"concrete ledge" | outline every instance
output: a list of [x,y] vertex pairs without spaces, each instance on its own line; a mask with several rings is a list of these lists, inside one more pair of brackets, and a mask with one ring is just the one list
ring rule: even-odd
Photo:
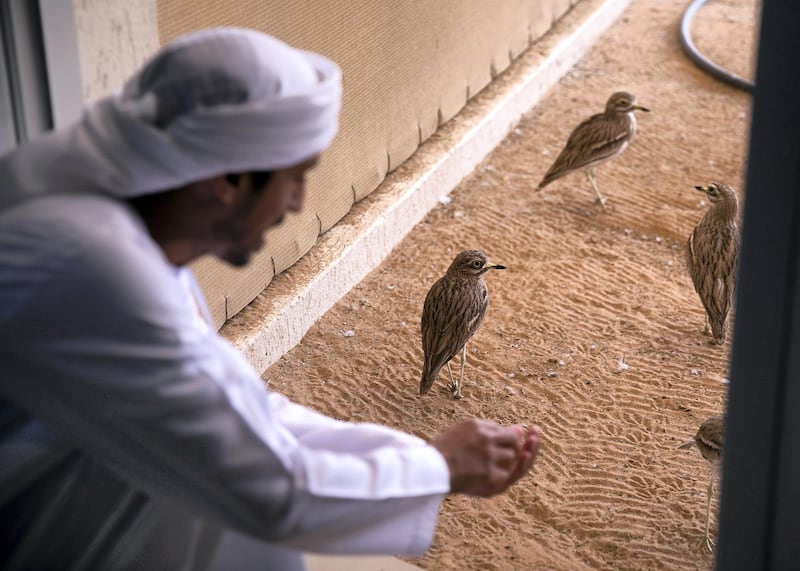
[[523,115],[539,102],[542,97],[589,49],[600,36],[623,12],[631,0],[585,0],[579,3],[542,38],[521,56],[501,75],[468,103],[462,111],[440,129],[407,161],[387,177],[380,187],[359,203],[333,228],[323,235],[309,253],[288,270],[280,275],[246,308],[226,324],[221,331],[248,359],[257,371],[262,372],[298,343],[317,320],[382,261],[414,226],[497,146]]
[[307,567],[307,571],[417,571],[422,569],[418,567],[405,562],[399,559],[389,557],[367,556],[326,556],[305,554],[305,562]]

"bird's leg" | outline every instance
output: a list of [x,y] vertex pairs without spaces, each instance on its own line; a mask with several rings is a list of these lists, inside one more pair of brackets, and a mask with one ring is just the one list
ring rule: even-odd
[[463,379],[465,366],[466,362],[466,357],[467,345],[465,342],[462,352],[461,361],[460,374],[456,396],[459,399],[463,397],[461,390],[463,386]]
[[450,382],[447,386],[448,390],[452,391],[454,386],[455,386],[455,381],[454,381],[451,368],[450,361],[448,361],[447,364],[449,374],[450,378]]
[[602,196],[598,188],[594,179],[594,172],[593,168],[589,168],[586,172],[589,180],[596,194],[596,202],[599,203],[604,211],[606,210],[605,206],[606,198]]
[[707,502],[706,519],[704,535],[699,542],[698,547],[707,549],[711,553],[714,547],[714,542],[710,537],[710,512],[711,500],[713,492],[713,478],[709,483],[707,491]]
[[454,399],[458,399],[463,398],[462,389],[463,376],[466,359],[466,343],[462,351],[460,369],[460,374],[458,382],[451,382],[448,388],[451,392]]

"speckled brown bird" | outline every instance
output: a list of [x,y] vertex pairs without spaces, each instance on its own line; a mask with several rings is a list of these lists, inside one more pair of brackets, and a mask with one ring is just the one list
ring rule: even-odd
[[730,310],[733,304],[740,243],[740,236],[737,224],[738,202],[736,191],[729,185],[713,181],[708,187],[696,186],[695,189],[705,193],[711,205],[707,212],[694,228],[687,242],[686,251],[686,265],[695,289],[705,309],[706,315],[705,332],[712,334],[712,343],[721,344],[725,341]]
[[[452,382],[447,386],[454,398],[461,398],[467,343],[479,328],[488,307],[488,289],[481,276],[490,269],[506,269],[502,265],[490,263],[483,252],[476,250],[465,250],[456,256],[444,276],[435,282],[426,296],[421,321],[421,327],[424,361],[419,394],[426,395],[443,366],[447,364]],[[453,380],[449,362],[458,352],[462,351],[460,376],[457,382]]]
[[709,418],[701,424],[694,438],[680,446],[681,449],[687,449],[696,446],[702,456],[709,464],[712,470],[712,476],[707,487],[707,504],[705,528],[704,535],[699,544],[712,551],[714,543],[709,534],[710,507],[714,483],[720,478],[724,440],[724,415],[717,415]]
[[540,190],[558,178],[580,169],[586,169],[586,174],[596,194],[596,201],[605,209],[606,198],[601,195],[594,179],[594,167],[622,153],[634,136],[636,129],[635,109],[648,112],[647,108],[636,104],[635,96],[626,92],[615,92],[609,98],[604,112],[592,116],[581,123],[572,131],[564,147],[536,189]]

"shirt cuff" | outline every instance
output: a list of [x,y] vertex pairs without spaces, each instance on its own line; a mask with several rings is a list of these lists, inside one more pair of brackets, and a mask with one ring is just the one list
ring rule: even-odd
[[438,492],[445,493],[450,493],[450,472],[446,461],[443,456],[434,446],[427,444],[419,451],[426,460],[426,464],[429,468],[430,485]]
[[424,555],[432,545],[441,504],[446,494],[441,494],[428,497],[425,504],[418,510],[419,514],[418,520],[413,532],[410,536],[410,541],[406,551],[403,556],[416,558]]

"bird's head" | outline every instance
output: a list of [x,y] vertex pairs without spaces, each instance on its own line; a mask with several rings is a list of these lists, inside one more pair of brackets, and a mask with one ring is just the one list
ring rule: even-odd
[[497,269],[499,270],[506,269],[505,266],[489,262],[483,252],[478,250],[465,250],[457,255],[448,270],[448,273],[454,273],[467,276],[479,276],[491,269]]
[[636,103],[636,97],[628,92],[616,92],[609,97],[606,106],[606,113],[622,114],[638,110],[646,112],[650,112],[648,108],[641,106]]
[[696,185],[695,189],[706,194],[710,202],[713,204],[721,202],[729,202],[734,204],[738,204],[736,192],[733,187],[727,184],[719,182],[712,182],[706,187]]

